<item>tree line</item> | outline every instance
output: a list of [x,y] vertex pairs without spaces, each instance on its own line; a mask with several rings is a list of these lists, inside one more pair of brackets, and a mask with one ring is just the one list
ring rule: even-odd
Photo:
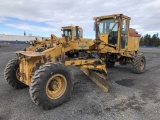
[[141,36],[140,41],[140,46],[151,46],[156,47],[160,46],[160,40],[158,32],[157,34],[153,34],[152,36],[148,34],[147,34],[143,36]]

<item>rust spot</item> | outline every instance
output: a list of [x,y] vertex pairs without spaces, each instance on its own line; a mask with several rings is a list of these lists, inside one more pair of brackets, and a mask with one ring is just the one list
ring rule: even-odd
[[141,35],[139,34],[133,33],[135,32],[131,32],[130,31],[129,36],[137,37],[141,37]]
[[47,60],[48,62],[52,62],[51,57],[52,59],[51,55],[48,55]]
[[46,64],[47,62],[47,60],[45,56],[43,56],[43,59]]
[[74,65],[75,63],[76,62],[71,62],[71,65]]
[[40,59],[38,63],[36,63],[36,66],[32,68],[31,72],[32,76],[38,68],[45,63],[40,62],[42,61]]
[[58,56],[56,56],[55,59],[56,62],[60,62],[60,55]]
[[26,81],[26,77],[25,73],[20,73],[20,75],[22,78],[22,82],[25,82]]
[[44,56],[44,53],[35,52],[31,51],[20,51],[16,52],[17,54],[22,55],[33,57],[40,56]]
[[61,56],[61,60],[59,60],[63,63],[65,63],[65,53],[62,53]]

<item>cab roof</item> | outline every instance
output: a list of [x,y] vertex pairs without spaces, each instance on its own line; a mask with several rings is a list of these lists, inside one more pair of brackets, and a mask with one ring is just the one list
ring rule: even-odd
[[108,15],[96,17],[93,18],[93,20],[96,20],[97,18],[101,19],[114,18],[116,15],[116,17],[120,17],[125,18],[130,20],[131,18],[125,15],[121,14],[111,14],[113,15]]
[[[75,29],[76,26],[65,26],[61,28],[64,29],[73,29],[71,28]],[[79,29],[83,29],[82,28],[78,26]]]

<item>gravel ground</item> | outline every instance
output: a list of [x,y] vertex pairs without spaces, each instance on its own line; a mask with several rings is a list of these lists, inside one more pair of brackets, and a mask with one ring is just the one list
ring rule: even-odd
[[117,63],[114,68],[108,70],[108,77],[110,84],[110,89],[108,93],[104,92],[99,88],[85,75],[77,68],[73,68],[72,72],[73,71],[75,78],[74,90],[70,101],[54,109],[46,111],[40,108],[33,103],[30,98],[28,88],[20,90],[15,90],[9,85],[4,81],[3,71],[7,62],[15,56],[15,51],[23,49],[24,45],[13,45],[15,46],[3,47],[0,48],[0,84],[0,120],[62,120],[122,120],[160,120],[160,81],[160,49],[152,48],[144,48],[140,50],[145,54],[147,62],[146,72],[139,75],[132,73],[130,64],[126,66],[121,66]]

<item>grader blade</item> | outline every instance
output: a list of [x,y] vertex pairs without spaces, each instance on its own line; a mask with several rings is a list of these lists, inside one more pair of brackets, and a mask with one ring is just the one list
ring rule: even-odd
[[109,84],[107,80],[106,76],[105,76],[102,74],[92,70],[85,68],[81,68],[82,71],[88,76],[89,76],[90,79],[98,86],[105,92],[108,92],[109,86]]

